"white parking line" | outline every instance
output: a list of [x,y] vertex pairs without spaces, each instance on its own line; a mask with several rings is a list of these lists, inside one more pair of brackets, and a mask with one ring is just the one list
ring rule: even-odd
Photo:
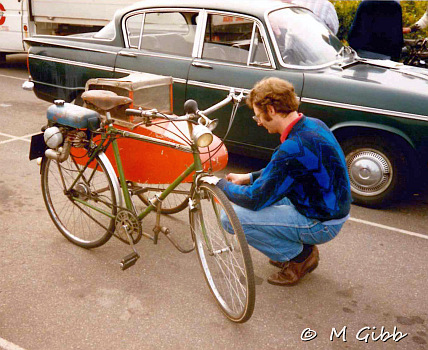
[[[349,220],[352,221],[363,224],[392,231],[405,234],[408,235],[428,240],[428,235],[426,235],[418,233],[397,228],[368,221],[351,217]],[[39,133],[35,133],[19,137],[3,133],[0,132],[0,136],[2,136],[10,138],[9,140],[1,141],[0,140],[0,144],[2,144],[10,142],[19,140],[28,142],[32,142],[30,138],[34,135],[38,134]]]
[[25,81],[29,78],[22,78],[8,75],[0,74],[0,77],[4,77],[18,80]]
[[10,142],[19,140],[29,142],[31,142],[31,139],[28,139],[39,133],[35,133],[27,135],[20,137],[7,134],[3,133],[0,132],[0,136],[8,137],[9,138],[8,140],[0,141],[0,144],[2,144]]
[[0,348],[6,350],[26,350],[14,344],[2,338],[0,338]]
[[428,240],[428,235],[424,235],[422,234],[393,227],[375,223],[369,221],[353,218],[352,217],[348,220],[352,221],[380,228],[404,234]]

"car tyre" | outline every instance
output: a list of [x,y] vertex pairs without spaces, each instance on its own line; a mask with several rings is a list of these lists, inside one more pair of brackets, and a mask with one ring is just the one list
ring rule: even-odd
[[369,207],[376,208],[388,206],[405,195],[407,186],[409,181],[410,165],[406,156],[406,150],[407,146],[401,140],[389,139],[385,137],[375,136],[359,136],[348,138],[340,143],[344,152],[351,184],[351,190],[353,198],[353,203]]

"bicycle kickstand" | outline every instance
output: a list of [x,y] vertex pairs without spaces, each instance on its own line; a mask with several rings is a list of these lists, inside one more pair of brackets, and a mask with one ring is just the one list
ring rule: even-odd
[[154,205],[156,206],[156,223],[154,228],[153,229],[154,235],[154,239],[153,237],[154,244],[157,244],[160,232],[161,233],[163,233],[167,238],[174,246],[174,247],[182,253],[188,253],[194,250],[195,248],[195,244],[193,241],[193,245],[190,249],[186,249],[181,246],[180,245],[171,235],[171,233],[170,229],[164,226],[160,226],[160,221],[162,201],[158,196],[159,195],[155,195],[155,196],[150,202]]

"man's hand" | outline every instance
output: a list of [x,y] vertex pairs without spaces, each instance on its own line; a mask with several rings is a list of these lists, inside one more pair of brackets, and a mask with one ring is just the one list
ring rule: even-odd
[[215,176],[204,176],[199,179],[203,182],[214,185],[216,185],[220,180],[221,179]]
[[226,177],[227,181],[231,182],[234,184],[241,185],[245,185],[250,183],[250,174],[241,174],[229,173]]

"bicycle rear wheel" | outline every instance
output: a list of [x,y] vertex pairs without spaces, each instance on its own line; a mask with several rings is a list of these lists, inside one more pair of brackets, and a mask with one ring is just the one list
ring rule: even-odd
[[[196,209],[190,211],[190,221],[192,233],[195,239],[198,257],[207,283],[220,308],[230,320],[240,323],[247,321],[253,313],[255,302],[255,290],[254,275],[251,257],[247,242],[240,223],[228,199],[220,189],[208,184],[201,184],[198,191],[193,195],[196,205]],[[232,234],[226,231],[221,222],[226,217],[232,229]]]
[[[181,183],[163,200],[162,204],[161,213],[164,214],[174,214],[179,212],[185,209],[188,205],[188,201],[190,193],[191,183]],[[147,206],[150,205],[149,199],[150,199],[156,194],[160,195],[168,186],[168,184],[145,184],[141,185],[145,191],[137,194],[138,198]]]
[[[42,164],[41,177],[42,194],[48,211],[51,218],[58,229],[69,241],[83,248],[94,248],[103,245],[111,238],[115,225],[114,217],[117,211],[116,198],[112,182],[107,172],[103,160],[97,156],[85,170],[74,186],[70,188],[84,167],[78,164],[75,158],[70,154],[67,160],[62,163],[45,158]],[[79,200],[87,204],[79,202]]]

